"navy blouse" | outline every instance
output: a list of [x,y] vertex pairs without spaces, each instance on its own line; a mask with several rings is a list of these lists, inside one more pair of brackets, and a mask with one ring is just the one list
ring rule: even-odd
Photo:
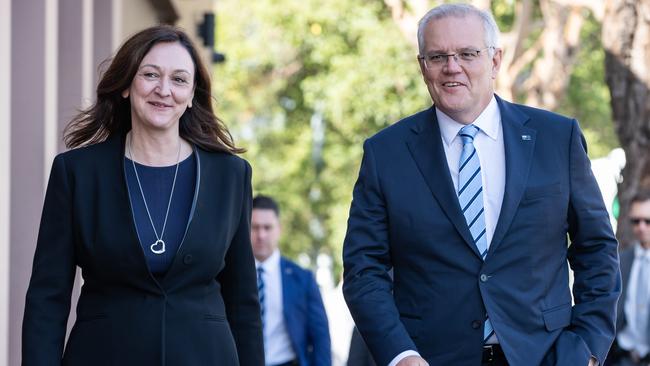
[[[165,232],[161,234],[169,200],[176,166],[156,167],[147,166],[136,163],[135,164],[149,211],[157,232],[165,243],[165,253],[157,254],[152,251],[151,247],[157,240],[146,210],[138,183],[135,175],[132,161],[125,157],[125,171],[133,214],[140,243],[150,270],[157,277],[164,275],[171,265],[184,237],[189,220],[195,190],[197,170],[195,154],[191,154],[188,158],[180,162]],[[160,244],[153,249],[160,249]]]

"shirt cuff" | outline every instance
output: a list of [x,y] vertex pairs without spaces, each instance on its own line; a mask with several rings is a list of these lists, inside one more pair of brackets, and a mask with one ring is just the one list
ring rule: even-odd
[[402,352],[395,357],[388,365],[389,366],[395,366],[403,359],[409,356],[416,356],[420,357],[420,354],[416,351],[412,350],[408,350],[403,352]]

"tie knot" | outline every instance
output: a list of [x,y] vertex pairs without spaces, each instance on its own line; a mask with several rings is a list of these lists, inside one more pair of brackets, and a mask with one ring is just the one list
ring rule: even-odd
[[262,266],[258,266],[260,267],[257,267],[257,270],[258,274],[263,274],[264,272],[264,268]]
[[459,136],[461,137],[463,144],[464,145],[468,143],[472,143],[474,138],[478,132],[479,128],[472,124],[463,127],[459,132]]

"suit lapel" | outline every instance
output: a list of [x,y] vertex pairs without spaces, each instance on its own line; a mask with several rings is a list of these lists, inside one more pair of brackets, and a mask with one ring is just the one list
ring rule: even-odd
[[168,270],[165,274],[161,282],[165,284],[172,274],[172,272],[175,272],[182,268],[182,263],[184,258],[185,246],[186,242],[192,242],[191,237],[191,230],[197,204],[199,197],[199,192],[205,191],[200,189],[202,184],[201,175],[201,171],[202,167],[201,162],[201,150],[194,146],[193,149],[196,159],[196,177],[195,190],[193,196],[193,201],[191,206],[189,218],[186,225],[185,232]]
[[518,110],[514,109],[511,104],[496,97],[500,109],[504,142],[506,171],[504,195],[500,213],[492,240],[489,249],[487,258],[495,251],[505,235],[513,219],[522,197],[529,173],[535,145],[536,131],[524,126],[529,117]]
[[474,253],[480,258],[480,254],[473,241],[460,207],[450,174],[434,107],[423,113],[412,129],[414,133],[407,143],[409,150],[430,190],[449,219]]
[[293,270],[287,264],[284,258],[281,258],[280,263],[281,278],[282,286],[283,315],[287,326],[287,330],[290,336],[293,340],[292,330],[290,325],[292,323],[289,319],[289,317],[292,312],[293,300],[293,296],[290,296],[296,292]]

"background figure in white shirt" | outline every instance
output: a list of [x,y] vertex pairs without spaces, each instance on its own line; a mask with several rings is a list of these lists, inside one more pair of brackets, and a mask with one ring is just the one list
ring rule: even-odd
[[259,195],[253,199],[251,242],[258,272],[258,288],[260,293],[265,351],[266,366],[331,366],[331,344],[326,313],[318,286],[312,273],[300,267],[295,263],[280,255],[278,246],[281,234],[279,205],[270,197]]
[[650,191],[641,191],[635,195],[632,202],[629,216],[631,221],[636,242],[620,253],[620,263],[623,287],[622,294],[618,302],[617,317],[617,336],[605,366],[614,366],[650,365],[650,323],[649,319],[650,307]]

